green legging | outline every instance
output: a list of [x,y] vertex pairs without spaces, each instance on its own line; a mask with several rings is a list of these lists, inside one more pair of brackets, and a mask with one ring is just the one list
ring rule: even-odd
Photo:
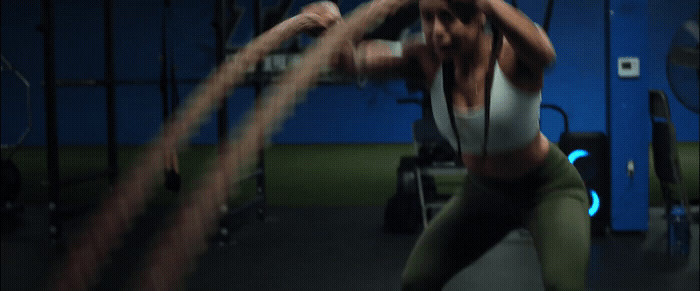
[[555,145],[550,143],[550,151],[544,164],[518,181],[505,183],[501,181],[468,174],[462,193],[454,196],[433,219],[419,238],[408,259],[402,278],[402,290],[439,290],[458,272],[476,260],[505,237],[512,230],[525,227],[531,232],[541,266],[544,285],[549,290],[584,290],[589,257],[590,237],[590,224],[588,195],[580,175],[561,150]]

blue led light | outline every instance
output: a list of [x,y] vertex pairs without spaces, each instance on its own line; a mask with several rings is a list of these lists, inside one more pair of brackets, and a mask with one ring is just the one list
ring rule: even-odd
[[[599,209],[600,207],[600,200],[598,195],[597,192],[591,189],[589,191],[592,198],[592,204],[588,211],[591,217],[595,215]],[[575,164],[573,163],[579,158],[585,157],[589,155],[589,152],[585,150],[579,149],[572,151],[568,156],[568,158],[571,164]]]
[[574,164],[575,160],[576,160],[579,158],[585,157],[589,155],[589,152],[585,150],[579,149],[572,151],[568,156],[568,158],[571,164]]
[[598,195],[597,192],[592,189],[589,191],[592,198],[592,204],[588,211],[589,212],[589,216],[593,217],[597,212],[599,210],[600,204],[600,200]]

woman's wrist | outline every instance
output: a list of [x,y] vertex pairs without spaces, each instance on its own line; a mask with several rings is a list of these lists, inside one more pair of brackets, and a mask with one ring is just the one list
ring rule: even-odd
[[351,46],[353,51],[354,74],[356,78],[356,82],[358,87],[363,88],[366,84],[368,80],[367,76],[365,75],[366,71],[366,48],[365,44],[361,42],[361,43]]

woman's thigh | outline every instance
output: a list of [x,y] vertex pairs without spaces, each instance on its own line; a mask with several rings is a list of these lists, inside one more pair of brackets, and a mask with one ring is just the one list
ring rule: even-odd
[[586,194],[584,189],[570,189],[570,191],[579,193],[560,193],[553,198],[542,201],[532,211],[531,218],[528,224],[533,237],[542,269],[543,281],[547,289],[560,290],[580,290],[585,288],[585,281],[589,259],[590,247],[590,218],[588,214],[588,202],[577,197]]
[[509,215],[514,207],[508,197],[479,189],[467,182],[463,193],[455,195],[431,221],[419,238],[408,259],[402,278],[405,290],[438,290],[458,272],[476,260],[501,240],[513,229],[522,225],[517,216]]

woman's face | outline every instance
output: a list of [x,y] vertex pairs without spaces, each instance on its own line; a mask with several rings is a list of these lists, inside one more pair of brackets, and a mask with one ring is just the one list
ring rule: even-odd
[[480,12],[474,4],[469,1],[456,2],[452,0],[420,0],[419,5],[423,30],[427,44],[432,48],[435,53],[441,60],[452,59],[457,56],[473,53],[477,39],[483,29],[483,24],[485,20],[484,14]]

